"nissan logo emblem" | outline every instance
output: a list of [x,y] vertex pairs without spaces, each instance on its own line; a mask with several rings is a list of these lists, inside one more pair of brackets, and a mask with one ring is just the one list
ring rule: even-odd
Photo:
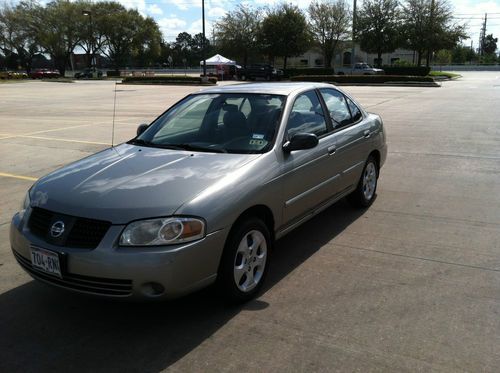
[[50,233],[52,237],[57,238],[61,236],[64,232],[65,228],[64,222],[62,221],[57,221],[51,226],[50,231]]

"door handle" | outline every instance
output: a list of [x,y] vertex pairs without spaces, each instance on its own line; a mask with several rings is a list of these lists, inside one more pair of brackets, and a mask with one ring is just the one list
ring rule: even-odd
[[329,155],[331,155],[335,154],[336,150],[336,146],[329,146],[327,150]]
[[370,130],[365,130],[363,134],[364,136],[364,138],[368,138],[372,135],[371,134]]

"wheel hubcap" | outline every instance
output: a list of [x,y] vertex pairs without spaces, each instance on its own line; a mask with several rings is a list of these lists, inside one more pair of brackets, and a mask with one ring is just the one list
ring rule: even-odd
[[258,285],[263,275],[267,257],[267,243],[265,237],[260,231],[252,230],[243,236],[238,247],[234,264],[234,280],[240,291],[246,292],[250,291]]
[[369,163],[368,163],[365,169],[363,176],[363,193],[366,200],[368,201],[372,199],[375,191],[377,179],[376,174],[376,170],[375,165],[371,162]]

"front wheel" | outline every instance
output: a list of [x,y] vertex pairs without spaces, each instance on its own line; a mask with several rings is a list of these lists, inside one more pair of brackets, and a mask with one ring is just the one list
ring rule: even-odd
[[364,167],[363,172],[358,183],[356,190],[348,196],[348,201],[353,205],[357,207],[369,207],[373,202],[375,198],[378,178],[378,170],[377,163],[374,157],[370,156],[366,162]]
[[267,227],[260,219],[254,218],[250,218],[237,225],[230,235],[227,242],[222,256],[217,279],[218,285],[225,298],[233,302],[242,303],[254,298],[262,286],[268,269],[269,255],[269,251],[272,245],[269,231]]

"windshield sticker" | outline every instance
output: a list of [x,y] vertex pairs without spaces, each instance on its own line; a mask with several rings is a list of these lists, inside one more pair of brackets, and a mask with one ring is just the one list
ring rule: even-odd
[[251,145],[255,145],[262,146],[266,144],[267,142],[264,140],[250,140],[249,144]]
[[264,139],[264,134],[253,134],[252,137],[254,139]]

